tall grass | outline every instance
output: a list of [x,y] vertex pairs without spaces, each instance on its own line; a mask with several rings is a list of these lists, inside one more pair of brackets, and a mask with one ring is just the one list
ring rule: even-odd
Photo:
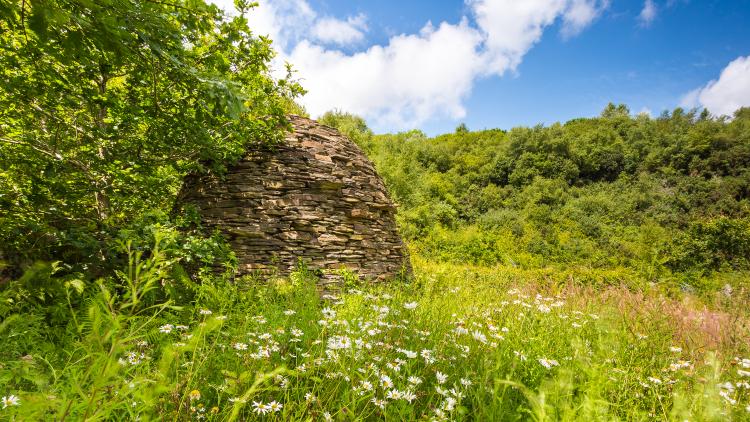
[[[747,296],[741,292],[715,301],[619,287],[591,288],[513,271],[432,263],[416,258],[414,281],[374,285],[350,283],[350,288],[334,300],[320,301],[312,276],[302,269],[288,278],[261,282],[249,278],[232,283],[216,279],[192,286],[192,302],[179,305],[153,294],[173,282],[169,261],[157,248],[146,258],[131,250],[129,264],[117,280],[102,281],[85,289],[80,309],[70,305],[65,335],[55,340],[59,349],[3,341],[0,350],[7,359],[0,368],[0,393],[9,403],[0,413],[3,420],[414,420],[742,420],[750,418],[750,353]],[[39,330],[42,324],[33,313],[3,320],[2,334],[17,339],[17,330]],[[80,294],[70,285],[70,297]]]

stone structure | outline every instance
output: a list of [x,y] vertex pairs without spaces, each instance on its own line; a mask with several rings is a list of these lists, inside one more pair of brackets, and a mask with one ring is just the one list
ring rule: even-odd
[[300,258],[311,268],[323,270],[322,284],[337,282],[336,270],[344,267],[354,271],[363,279],[378,280],[391,278],[403,271],[411,272],[407,249],[398,234],[394,218],[396,210],[372,164],[357,145],[334,129],[299,116],[289,116],[294,131],[286,136],[284,142],[272,151],[252,152],[229,170],[223,179],[207,176],[188,176],[181,194],[181,202],[196,205],[207,229],[219,228],[229,241],[239,260],[239,273],[245,274],[257,271],[287,274],[296,267]]

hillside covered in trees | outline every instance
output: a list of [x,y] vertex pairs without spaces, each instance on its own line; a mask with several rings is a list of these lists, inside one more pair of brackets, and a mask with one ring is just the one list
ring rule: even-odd
[[374,161],[399,207],[401,228],[417,252],[428,259],[529,268],[578,268],[586,281],[670,283],[689,289],[713,286],[741,278],[738,274],[750,269],[750,109],[740,109],[732,119],[710,117],[710,113],[678,109],[655,118],[644,115],[632,116],[625,105],[609,105],[599,117],[575,119],[563,124],[496,130],[469,131],[462,125],[453,133],[429,138],[419,131],[374,136],[363,120],[345,113],[328,113],[320,121],[342,129],[360,144]]

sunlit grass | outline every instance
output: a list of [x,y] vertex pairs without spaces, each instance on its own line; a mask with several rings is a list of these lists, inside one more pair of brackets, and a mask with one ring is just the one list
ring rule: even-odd
[[[320,301],[312,278],[302,272],[263,284],[248,279],[233,284],[218,282],[199,285],[194,306],[175,309],[165,305],[146,313],[126,314],[127,305],[114,309],[105,292],[93,298],[79,333],[72,333],[66,361],[48,364],[46,356],[32,354],[1,366],[3,405],[0,418],[13,420],[78,419],[329,420],[654,420],[738,420],[750,418],[750,353],[747,306],[741,297],[724,298],[735,303],[706,305],[706,299],[666,297],[658,291],[634,291],[615,287],[595,289],[525,276],[519,272],[431,263],[417,258],[414,279],[409,283],[353,286],[332,300]],[[29,382],[18,376],[21,370],[40,373],[40,382]]]

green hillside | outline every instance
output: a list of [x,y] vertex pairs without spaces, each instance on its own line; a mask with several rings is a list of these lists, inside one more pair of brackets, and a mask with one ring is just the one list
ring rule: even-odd
[[330,113],[321,120],[346,132],[364,148],[376,164],[400,210],[401,229],[417,253],[430,260],[536,269],[578,270],[587,281],[635,285],[656,283],[688,289],[713,289],[745,279],[743,273],[750,269],[750,109],[739,110],[731,121],[677,109],[654,119],[645,115],[631,116],[625,105],[610,105],[596,118],[578,119],[556,125],[470,132],[460,125],[454,133],[429,138],[419,131],[374,136],[357,117],[340,113]]

